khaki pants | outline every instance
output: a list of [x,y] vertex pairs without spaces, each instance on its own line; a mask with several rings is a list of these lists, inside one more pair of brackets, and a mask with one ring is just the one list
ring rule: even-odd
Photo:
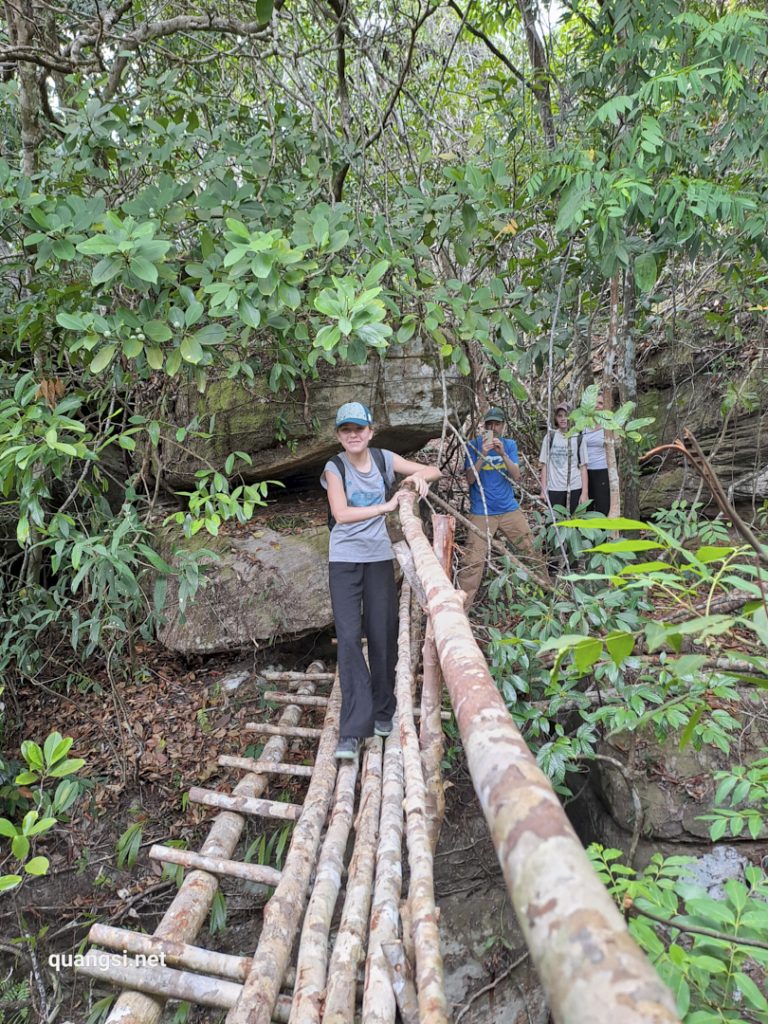
[[514,511],[497,515],[479,515],[469,514],[468,519],[484,534],[481,536],[470,530],[467,538],[464,557],[464,563],[458,578],[459,587],[465,592],[465,610],[470,608],[481,582],[489,545],[488,537],[492,538],[499,530],[522,555],[528,555],[538,569],[541,559],[534,548],[532,532],[523,513],[519,509]]

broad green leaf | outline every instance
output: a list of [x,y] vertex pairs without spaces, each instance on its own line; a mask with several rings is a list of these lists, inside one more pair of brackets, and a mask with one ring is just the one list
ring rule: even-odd
[[615,664],[619,666],[623,663],[626,658],[630,656],[634,648],[635,638],[631,633],[625,632],[612,632],[605,637],[605,644],[609,655]]
[[111,344],[101,348],[90,364],[90,370],[92,374],[97,374],[103,371],[111,362],[115,354],[117,345]]
[[655,258],[652,253],[646,253],[637,257],[634,266],[635,280],[639,290],[643,293],[649,293],[653,288],[657,279],[657,267]]
[[256,0],[255,7],[256,18],[260,24],[266,24],[271,20],[273,12],[274,0]]
[[131,258],[130,265],[130,270],[135,276],[144,281],[150,283],[156,283],[158,279],[158,272],[156,266],[145,257],[136,255]]
[[76,247],[79,252],[86,255],[110,255],[119,252],[118,245],[110,238],[104,235],[96,235],[79,243]]
[[34,876],[41,876],[47,873],[49,866],[49,859],[43,856],[36,856],[24,865],[25,872]]
[[603,650],[603,645],[601,641],[595,638],[589,638],[582,641],[583,642],[573,648],[574,663],[576,667],[580,672],[585,673],[590,669],[599,658]]
[[620,517],[611,519],[607,518],[574,519],[561,522],[560,526],[569,527],[593,529],[599,529],[609,531],[614,531],[625,530],[629,531],[638,530],[653,530],[652,525],[638,521]]
[[28,855],[30,847],[30,842],[26,835],[18,834],[12,839],[11,848],[14,857],[20,861],[24,861]]
[[209,323],[195,333],[194,338],[200,346],[222,344],[226,337],[226,331],[223,325],[219,323]]
[[718,547],[705,545],[696,550],[695,555],[698,560],[705,563],[724,559],[731,555],[736,549],[732,547]]
[[155,370],[159,370],[162,369],[163,363],[163,354],[161,349],[155,346],[147,346],[145,349],[145,356],[150,367]]
[[226,225],[232,233],[245,240],[250,241],[250,233],[247,228],[243,223],[232,218],[226,218]]
[[[180,347],[181,357],[187,362],[194,364],[198,364],[204,355],[204,350],[195,336],[187,336],[182,339]],[[170,368],[171,357],[169,356],[168,360],[169,374]]]
[[667,571],[671,568],[668,563],[661,561],[653,561],[649,562],[635,563],[626,566],[619,571],[618,575],[620,576],[658,572],[661,571]]
[[245,297],[241,297],[238,304],[238,313],[242,322],[254,329],[258,327],[261,321],[261,314],[259,308],[253,304],[250,300]]
[[21,883],[22,877],[16,874],[0,875],[0,892],[9,890]]
[[640,539],[635,540],[629,539],[606,542],[588,549],[590,551],[614,553],[627,552],[635,552],[656,549],[664,549],[664,545],[653,541]]
[[17,833],[17,829],[8,819],[0,818],[0,836],[11,838],[15,837]]
[[82,315],[63,312],[56,314],[56,320],[58,324],[66,329],[81,331],[86,330],[87,326]]
[[151,340],[158,343],[164,342],[169,340],[173,337],[173,333],[168,325],[158,320],[151,320],[143,324],[143,331],[147,336]]

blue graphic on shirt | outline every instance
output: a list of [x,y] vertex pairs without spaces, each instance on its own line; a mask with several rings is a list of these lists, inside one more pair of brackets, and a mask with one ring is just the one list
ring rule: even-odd
[[379,504],[383,500],[381,492],[369,492],[355,491],[347,495],[348,505],[355,507],[367,507]]
[[[516,510],[520,507],[515,495],[514,486],[501,454],[491,451],[479,470],[480,482],[473,482],[470,487],[470,512],[475,515],[499,515]],[[468,444],[468,455],[465,461],[465,469],[475,465],[483,450],[483,437],[478,437]],[[502,442],[505,452],[512,463],[518,464],[518,450],[515,440],[503,438]]]

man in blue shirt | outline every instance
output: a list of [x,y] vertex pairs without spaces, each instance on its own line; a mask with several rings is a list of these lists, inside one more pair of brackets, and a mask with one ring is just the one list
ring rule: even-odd
[[514,483],[520,479],[517,444],[514,440],[503,437],[505,416],[499,408],[491,408],[484,417],[484,433],[468,443],[465,464],[465,474],[470,490],[470,521],[482,532],[482,536],[470,530],[466,543],[463,567],[459,575],[459,586],[465,593],[465,609],[470,608],[482,579],[485,559],[491,538],[500,530],[522,553],[538,561],[538,557],[534,549],[532,533],[515,496]]

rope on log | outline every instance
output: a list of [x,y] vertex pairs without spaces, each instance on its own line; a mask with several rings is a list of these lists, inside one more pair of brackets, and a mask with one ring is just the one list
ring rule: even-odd
[[231,811],[243,815],[250,815],[261,816],[285,820],[298,820],[302,813],[302,805],[240,796],[234,794],[229,795],[199,787],[191,787],[188,794],[190,802]]
[[270,866],[227,859],[207,857],[189,850],[183,850],[156,844],[150,848],[149,855],[150,859],[194,869],[206,871],[216,875],[241,878],[256,883],[276,886],[280,880],[281,872]]
[[312,765],[296,765],[288,763],[277,763],[271,764],[260,759],[256,759],[225,755],[220,755],[217,761],[218,765],[224,767],[232,767],[251,772],[267,774],[286,775],[300,777],[312,777]]
[[322,1020],[324,1024],[353,1024],[355,1007],[355,990],[358,966],[363,958],[370,908],[381,801],[382,779],[382,739],[374,736],[366,745],[361,784],[360,802],[355,825],[355,843],[348,873],[345,899],[339,928],[329,966],[325,1005]]
[[416,981],[421,1024],[448,1024],[448,1010],[444,987],[443,968],[434,898],[433,859],[424,811],[426,795],[417,736],[412,713],[411,625],[409,611],[411,594],[407,583],[402,584],[399,611],[398,658],[396,673],[397,705],[404,767],[407,847],[409,856],[410,880],[409,900],[413,926],[413,934],[416,956]]
[[[169,907],[155,931],[155,937],[184,943],[196,937],[206,920],[218,887],[217,877],[205,872],[193,871],[187,875]],[[105,1024],[159,1024],[166,997],[155,997],[136,991],[126,991],[119,995]],[[241,815],[225,811],[217,816],[200,851],[204,855],[232,858],[247,820]],[[244,776],[234,789],[233,795],[257,798],[266,790],[269,780],[267,775],[254,773]],[[274,736],[265,745],[259,760],[268,763],[284,762],[287,750],[287,738]],[[314,693],[313,674],[325,673],[322,662],[314,662],[295,684],[309,694]],[[301,718],[301,708],[288,706],[279,719],[286,725],[297,725]]]
[[303,813],[295,829],[283,869],[283,877],[265,908],[261,935],[253,959],[253,964],[237,1006],[227,1014],[226,1024],[269,1024],[307,900],[310,877],[320,844],[322,830],[328,814],[336,778],[335,750],[341,701],[339,681],[334,684],[325,718],[313,773],[305,800]]
[[488,824],[514,908],[555,1020],[561,1024],[664,1024],[678,1021],[671,994],[628,933],[625,922],[591,866],[546,776],[541,772],[502,701],[472,632],[460,601],[424,535],[413,509],[413,496],[403,493],[399,498],[401,522],[425,590],[444,678],[452,701],[472,780]]
[[396,942],[398,938],[399,906],[402,883],[403,789],[403,768],[398,723],[396,719],[394,729],[386,741],[384,754],[381,811],[376,866],[363,999],[362,1018],[367,1024],[395,1024],[396,1002],[389,970],[382,949],[383,944]]
[[327,979],[328,937],[344,870],[344,860],[349,834],[353,821],[358,761],[341,765],[338,771],[334,804],[319,860],[314,885],[303,924],[297,959],[296,978],[290,1024],[317,1024],[320,1020],[320,1012]]

